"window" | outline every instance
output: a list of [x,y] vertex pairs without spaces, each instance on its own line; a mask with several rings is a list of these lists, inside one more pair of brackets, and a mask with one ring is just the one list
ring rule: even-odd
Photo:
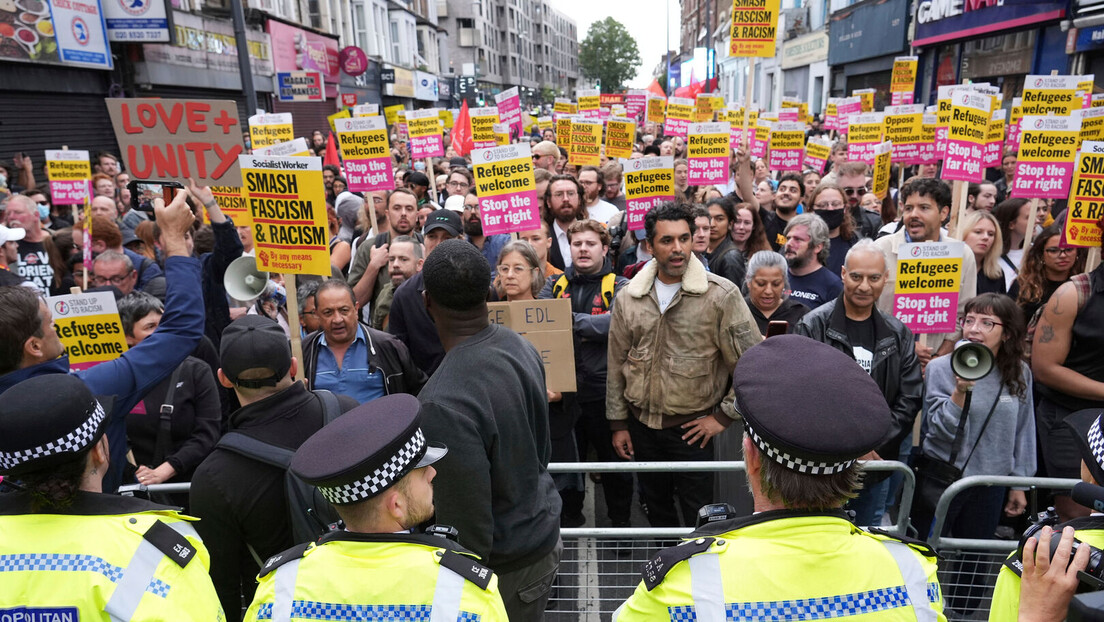
[[392,52],[392,62],[402,63],[400,32],[398,21],[392,20],[390,23],[390,28]]

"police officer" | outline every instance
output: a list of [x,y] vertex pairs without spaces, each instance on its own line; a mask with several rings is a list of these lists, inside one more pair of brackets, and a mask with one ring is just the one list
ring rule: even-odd
[[[686,543],[664,550],[644,567],[642,583],[612,618],[616,621],[696,619],[700,622],[739,619],[795,619],[844,618],[863,614],[863,620],[944,620],[941,592],[936,575],[936,554],[923,543],[907,543],[880,532],[869,532],[855,526],[840,508],[855,493],[862,470],[858,461],[884,442],[891,429],[890,410],[877,385],[853,359],[829,346],[795,334],[773,337],[749,349],[736,365],[733,378],[737,412],[742,414],[746,433],[742,444],[756,515],[712,523],[696,531]],[[803,369],[799,383],[790,372],[797,364]]]
[[[1083,481],[1096,485],[1104,485],[1104,417],[1102,409],[1087,409],[1072,413],[1063,420],[1075,440],[1081,456],[1081,477]],[[1019,616],[1020,592],[1020,577],[1024,568],[1018,551],[1006,560],[999,573],[991,604],[989,621],[1016,621]],[[1104,515],[1097,512],[1089,516],[1078,518],[1053,526],[1056,538],[1067,526],[1075,527],[1075,538],[1098,548],[1104,548]]]
[[256,595],[246,614],[246,620],[335,619],[472,620],[495,622],[508,620],[494,574],[461,546],[442,536],[413,533],[416,527],[434,515],[432,483],[436,472],[431,465],[448,452],[443,446],[429,446],[419,426],[419,400],[408,394],[392,394],[357,407],[315,433],[297,451],[290,466],[293,472],[333,503],[347,530],[324,535],[318,542],[300,545],[269,559],[260,572]]
[[223,619],[223,612],[208,574],[209,554],[185,517],[172,509],[134,498],[102,494],[102,481],[109,465],[109,446],[104,431],[112,400],[95,397],[79,378],[64,374],[47,374],[21,381],[0,395],[0,472],[18,491],[0,496],[0,620],[164,620],[211,621]]

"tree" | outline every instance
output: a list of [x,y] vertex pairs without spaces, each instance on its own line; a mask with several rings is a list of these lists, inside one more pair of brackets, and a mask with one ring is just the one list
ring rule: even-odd
[[641,60],[635,40],[621,23],[611,16],[592,24],[588,30],[586,37],[579,47],[579,66],[584,78],[600,81],[603,92],[611,93],[621,90],[626,81],[634,77]]

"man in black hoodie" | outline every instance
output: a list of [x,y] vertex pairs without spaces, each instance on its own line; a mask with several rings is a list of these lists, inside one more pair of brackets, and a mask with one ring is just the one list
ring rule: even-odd
[[[578,446],[578,458],[585,461],[589,445],[593,445],[600,462],[619,461],[612,446],[612,432],[607,421],[605,405],[608,337],[612,305],[618,291],[630,281],[616,275],[607,256],[611,239],[605,227],[595,220],[587,219],[573,222],[567,230],[572,262],[563,275],[550,277],[539,295],[541,299],[568,298],[572,303],[574,347],[580,418],[574,427]],[[632,493],[632,477],[626,474],[604,473],[602,479],[609,519],[614,527],[629,527]],[[576,491],[560,491],[564,501],[563,513],[565,526],[580,526],[583,521],[582,513],[583,489]]]

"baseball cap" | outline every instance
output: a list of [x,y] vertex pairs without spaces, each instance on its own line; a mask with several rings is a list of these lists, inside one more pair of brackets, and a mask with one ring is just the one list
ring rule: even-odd
[[[220,357],[223,372],[233,384],[247,388],[258,388],[266,386],[275,386],[289,371],[291,364],[291,352],[288,340],[281,327],[274,321],[268,318],[256,315],[246,315],[232,322],[223,332],[220,345]],[[247,370],[259,368],[271,369],[274,373],[267,378],[239,379],[238,375]]]
[[457,168],[455,167],[467,168],[467,162],[464,157],[457,156],[453,156],[449,162],[450,168]]
[[18,241],[24,239],[25,235],[25,230],[21,228],[10,228],[0,224],[0,244],[3,244],[9,241]]
[[422,234],[427,235],[432,231],[438,228],[443,228],[453,236],[456,237],[460,236],[462,227],[460,217],[456,212],[449,209],[438,209],[428,215]]
[[428,188],[430,185],[429,179],[425,173],[418,171],[413,171],[405,177],[405,184],[411,184]]

